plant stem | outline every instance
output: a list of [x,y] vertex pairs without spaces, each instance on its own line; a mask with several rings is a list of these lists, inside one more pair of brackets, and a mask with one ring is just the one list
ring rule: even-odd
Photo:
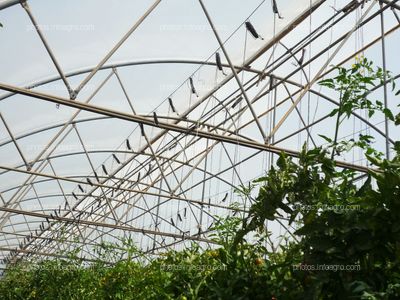
[[331,157],[332,161],[333,160],[335,155],[337,143],[339,127],[340,125],[340,119],[342,112],[341,113],[342,107],[342,92],[340,92],[339,103],[338,113],[336,122],[334,139],[333,143],[333,147]]

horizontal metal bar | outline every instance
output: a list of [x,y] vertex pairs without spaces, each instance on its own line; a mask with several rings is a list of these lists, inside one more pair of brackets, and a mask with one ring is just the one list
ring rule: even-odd
[[46,214],[15,209],[3,207],[0,207],[0,211],[2,211],[13,214],[17,214],[46,219],[64,222],[73,223],[81,225],[101,227],[116,229],[118,230],[138,233],[155,235],[159,236],[163,236],[180,239],[197,241],[206,242],[210,243],[217,244],[216,242],[211,240],[190,235],[184,235],[171,233],[139,228],[135,227],[121,225],[111,224],[99,222],[86,220],[81,220]]
[[10,252],[14,252],[26,254],[32,254],[36,255],[54,257],[58,258],[62,258],[70,260],[75,260],[91,262],[103,262],[108,264],[112,264],[110,263],[105,261],[94,259],[83,258],[70,256],[52,253],[44,252],[38,252],[34,250],[22,249],[13,248],[3,247],[0,246],[0,251]]
[[0,10],[2,10],[10,7],[20,3],[22,1],[20,0],[5,0],[1,2],[0,3]]
[[[67,99],[61,97],[50,95],[13,86],[2,83],[0,83],[0,89],[47,101],[75,108],[124,120],[139,123],[150,126],[182,133],[190,135],[213,139],[214,140],[242,146],[254,149],[263,150],[277,154],[284,152],[291,156],[295,157],[299,157],[299,152],[287,149],[261,143],[254,141],[250,141],[231,136],[220,135],[196,129],[185,128],[181,126],[162,122],[154,123],[153,120],[136,115],[132,115],[127,113],[101,107]],[[367,172],[371,169],[366,167],[352,164],[346,162],[336,161],[337,166],[362,172]]]
[[[213,203],[205,202],[198,200],[189,199],[172,195],[165,195],[158,193],[152,192],[133,189],[129,189],[118,186],[111,186],[94,182],[92,182],[93,186],[103,188],[111,189],[121,191],[125,191],[133,193],[142,194],[152,196],[165,198],[170,199],[179,200],[181,201],[203,205],[211,206],[219,208],[232,210],[237,211],[246,212],[246,210],[241,209],[229,208],[225,206]],[[67,177],[63,177],[47,174],[32,171],[28,171],[22,170],[0,165],[0,169],[3,169],[15,172],[28,174],[36,176],[71,182],[78,184],[87,185],[87,182],[74,179]]]

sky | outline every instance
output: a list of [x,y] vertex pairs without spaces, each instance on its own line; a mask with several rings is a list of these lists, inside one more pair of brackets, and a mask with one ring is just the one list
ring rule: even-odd
[[[114,1],[88,0],[82,1],[37,0],[29,2],[30,9],[62,69],[65,73],[95,66],[151,5],[152,1],[130,1],[124,0]],[[179,0],[168,0],[160,3],[157,7],[111,58],[108,64],[129,61],[148,61],[160,59],[186,59],[204,61],[210,57],[219,46],[197,1]],[[0,12],[0,19],[4,27],[0,32],[0,39],[5,41],[0,49],[0,82],[18,86],[25,86],[55,76],[57,72],[26,13],[19,4]],[[274,26],[270,21],[273,17],[270,1],[244,1],[235,0],[226,5],[226,1],[208,1],[204,2],[217,28],[221,39],[225,40],[235,32],[226,44],[227,50],[233,62],[240,65],[244,56],[248,57],[260,48],[264,41],[247,36],[243,23],[252,13],[250,20],[265,41],[274,36]],[[180,64],[164,64],[160,65],[142,65],[120,69],[120,73],[129,94],[133,97],[137,113],[149,113],[170,95],[174,91],[183,84],[183,90],[188,86],[184,82],[200,66]],[[64,107],[57,111],[52,105],[18,95],[0,102],[0,107],[4,112],[8,122],[17,135],[24,132],[68,119],[75,110]],[[120,89],[115,88],[116,81],[113,77],[108,85],[100,92],[93,103],[123,110],[129,109],[124,101]],[[275,29],[276,33],[309,5],[309,0],[296,1],[292,0],[279,7],[284,20],[277,20]],[[77,99],[86,99],[109,73],[108,70],[98,73],[81,93]],[[58,81],[49,85],[38,87],[37,91],[68,97],[68,93],[62,82]],[[200,70],[197,75],[202,92],[209,90],[214,84],[214,72]],[[84,77],[83,75],[70,78],[72,88],[76,88]],[[3,130],[0,134],[0,140],[9,137]],[[175,100],[186,102],[186,94]],[[22,102],[16,110],[15,101]]]

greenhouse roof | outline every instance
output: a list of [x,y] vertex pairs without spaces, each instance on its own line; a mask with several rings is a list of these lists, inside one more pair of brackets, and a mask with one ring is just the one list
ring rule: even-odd
[[[300,0],[200,1],[108,1],[102,0],[74,1],[2,0],[0,4],[0,65],[0,228],[0,262],[14,261],[25,256],[51,257],[79,246],[81,258],[89,260],[96,258],[93,246],[103,241],[111,241],[131,236],[142,250],[155,254],[172,247],[179,249],[192,242],[213,245],[210,229],[218,216],[247,213],[254,197],[234,192],[269,170],[282,150],[296,158],[304,145],[322,145],[327,141],[320,135],[330,135],[335,127],[329,113],[339,105],[337,94],[317,83],[332,75],[336,66],[348,66],[365,56],[391,72],[396,80],[400,75],[398,56],[400,16],[398,1]],[[362,110],[352,113],[340,132],[340,138],[366,133],[374,137],[379,150],[390,156],[390,146],[400,135],[385,120]],[[337,158],[337,166],[363,173],[368,172],[368,163],[355,151]],[[293,231],[283,216],[280,221],[268,224],[278,244],[280,234]],[[396,107],[386,91],[388,81],[374,88],[374,95],[384,98],[388,107]]]

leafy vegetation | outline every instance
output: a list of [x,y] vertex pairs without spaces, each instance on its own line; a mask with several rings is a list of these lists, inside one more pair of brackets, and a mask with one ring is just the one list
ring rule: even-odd
[[[263,177],[256,180],[248,187],[239,188],[249,197],[254,186],[258,185],[258,194],[248,214],[243,220],[237,217],[220,218],[214,226],[215,233],[211,237],[219,247],[215,249],[202,249],[196,244],[183,251],[169,251],[152,260],[135,247],[132,239],[123,240],[121,245],[101,245],[97,250],[100,260],[90,265],[75,259],[56,259],[34,262],[21,262],[11,267],[0,282],[0,299],[281,299],[400,299],[400,142],[393,143],[394,158],[388,159],[373,147],[372,136],[361,135],[355,140],[338,141],[339,125],[357,109],[366,109],[371,116],[376,113],[397,125],[400,117],[384,107],[383,102],[369,100],[371,89],[389,79],[394,91],[395,85],[390,75],[379,68],[374,69],[371,62],[361,57],[351,69],[338,68],[338,76],[324,80],[319,83],[339,93],[340,106],[332,112],[331,117],[336,117],[336,129],[333,137],[322,136],[327,142],[326,146],[308,150],[305,144],[298,158],[291,158],[282,152],[275,166]],[[355,148],[361,149],[370,166],[368,172],[363,175],[355,171],[336,167],[334,157]],[[279,250],[267,247],[270,235],[266,228],[266,221],[279,221],[285,218],[295,229],[291,238],[283,239]],[[119,256],[123,252],[128,254],[126,259],[120,261]]]

